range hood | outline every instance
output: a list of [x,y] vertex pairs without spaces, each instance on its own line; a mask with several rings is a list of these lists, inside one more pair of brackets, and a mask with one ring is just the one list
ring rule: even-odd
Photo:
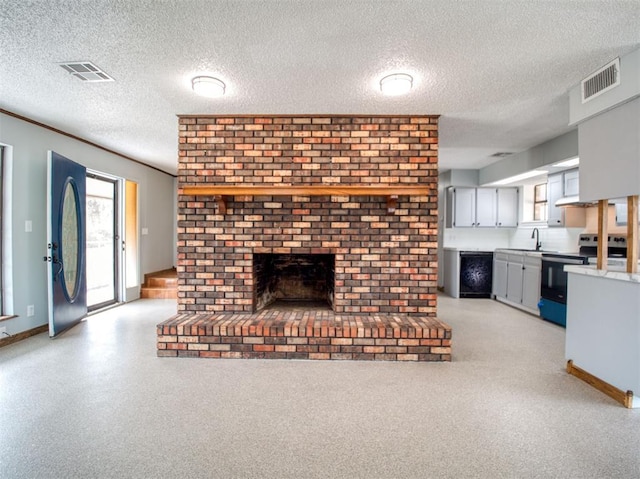
[[[590,207],[598,205],[596,201],[581,201],[579,195],[573,196],[567,196],[560,199],[556,201],[555,206],[558,207]],[[615,204],[617,201],[614,199],[609,199],[607,204]]]
[[594,203],[581,202],[579,196],[575,195],[576,196],[568,196],[558,199],[555,204],[556,207],[583,207],[592,206]]

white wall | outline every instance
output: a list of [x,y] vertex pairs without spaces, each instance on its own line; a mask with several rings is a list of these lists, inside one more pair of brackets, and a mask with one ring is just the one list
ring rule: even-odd
[[580,169],[580,201],[595,201],[603,199],[619,198],[640,194],[640,97],[592,118],[579,125]]
[[522,152],[511,155],[504,159],[489,165],[479,170],[478,179],[478,185],[484,185],[496,181],[511,177],[519,174],[528,172],[537,168],[547,166],[557,162],[578,156],[579,152],[578,141],[578,130],[575,129],[564,134]]
[[[46,263],[42,260],[47,251],[46,185],[47,151],[52,150],[91,169],[135,181],[139,186],[139,228],[148,228],[148,235],[140,236],[140,263],[141,281],[144,274],[173,267],[176,254],[176,243],[175,238],[176,222],[175,207],[176,189],[174,177],[63,135],[4,114],[0,113],[0,143],[10,145],[12,170],[9,180],[12,188],[11,203],[11,244],[8,245],[13,265],[9,280],[13,285],[13,304],[8,312],[19,317],[1,322],[9,334],[15,334],[47,323],[47,280]],[[35,317],[26,317],[27,305],[35,305]],[[25,220],[32,220],[32,233],[25,233]]]
[[[539,226],[539,238],[543,250],[561,252],[577,252],[579,247],[578,244],[579,236],[584,230],[584,228],[568,228]],[[509,240],[509,248],[516,248],[531,249],[535,248],[536,240],[531,237],[535,226],[532,224],[512,230]]]

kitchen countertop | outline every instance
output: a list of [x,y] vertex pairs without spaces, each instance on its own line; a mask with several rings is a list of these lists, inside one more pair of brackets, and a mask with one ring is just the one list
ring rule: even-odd
[[509,254],[514,254],[524,256],[537,257],[541,257],[546,251],[525,250],[521,249],[500,248],[496,248],[495,252],[499,252]]
[[485,248],[463,247],[444,247],[443,250],[446,251],[471,252],[494,252],[494,248]]
[[640,273],[626,273],[626,266],[614,265],[609,265],[609,269],[605,270],[598,270],[595,265],[565,265],[564,270],[569,273],[579,274],[613,280],[623,281],[627,282],[640,283]]

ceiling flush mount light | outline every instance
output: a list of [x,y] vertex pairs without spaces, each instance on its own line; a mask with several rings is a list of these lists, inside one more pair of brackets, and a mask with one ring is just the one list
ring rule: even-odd
[[192,89],[199,95],[207,97],[219,97],[224,95],[226,87],[225,83],[216,78],[208,76],[197,76],[192,79]]
[[408,93],[412,87],[413,79],[410,75],[402,73],[397,73],[386,76],[380,80],[380,88],[383,94],[390,96],[396,96]]

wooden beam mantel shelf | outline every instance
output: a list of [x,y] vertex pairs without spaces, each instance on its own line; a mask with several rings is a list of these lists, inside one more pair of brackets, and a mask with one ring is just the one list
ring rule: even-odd
[[184,186],[182,190],[184,195],[201,196],[212,196],[216,200],[220,214],[226,214],[226,197],[231,196],[353,196],[379,196],[386,197],[388,213],[394,213],[397,206],[397,200],[399,196],[429,196],[430,188],[426,186],[395,186],[391,185],[379,186],[337,186],[333,185],[311,186],[293,186],[289,185],[271,186],[243,186],[221,185],[199,185],[197,186]]

